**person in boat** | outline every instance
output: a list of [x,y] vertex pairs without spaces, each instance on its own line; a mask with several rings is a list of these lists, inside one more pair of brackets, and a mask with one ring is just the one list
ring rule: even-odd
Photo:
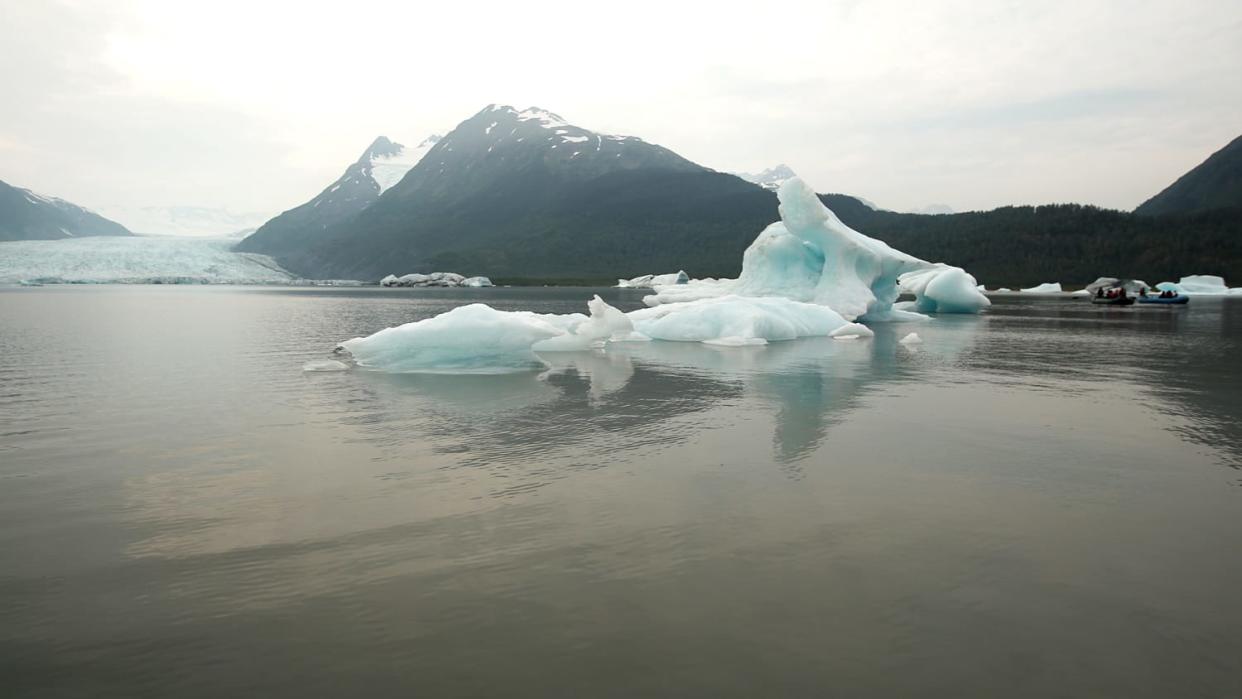
[[1096,298],[1103,298],[1104,296],[1104,290],[1101,286],[1101,288],[1098,288],[1096,294]]
[[1148,296],[1146,287],[1141,287],[1139,293],[1140,297],[1146,298]]

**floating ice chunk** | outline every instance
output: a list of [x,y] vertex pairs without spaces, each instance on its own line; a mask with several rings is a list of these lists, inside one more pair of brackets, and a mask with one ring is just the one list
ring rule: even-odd
[[456,308],[438,316],[383,330],[364,338],[355,338],[341,343],[340,348],[348,352],[359,367],[394,372],[492,373],[522,370],[545,366],[532,352],[532,345],[546,339],[566,334],[565,330],[532,313],[514,313],[498,311],[483,304],[472,304]]
[[596,296],[587,304],[591,314],[544,314],[500,311],[483,304],[461,306],[438,316],[383,330],[364,338],[357,338],[341,343],[339,347],[350,354],[359,367],[394,372],[459,373],[498,373],[546,366],[534,352],[568,352],[598,349],[613,338],[624,341],[647,339],[636,332],[628,316]]
[[[794,177],[782,183],[778,192],[781,221],[768,226],[744,252],[742,273],[736,280],[695,280],[686,284],[657,288],[657,295],[643,299],[648,305],[655,306],[726,295],[753,297],[779,296],[797,301],[829,305],[847,319],[887,320],[911,314],[894,314],[891,309],[899,294],[898,278],[904,274],[930,270],[917,286],[921,293],[931,287],[942,296],[924,303],[945,310],[977,311],[990,303],[974,287],[976,282],[965,272],[946,265],[935,265],[896,250],[881,241],[867,237],[843,224],[800,178]],[[932,281],[942,276],[943,280],[933,286]],[[971,289],[961,288],[968,282]]]
[[900,289],[916,295],[914,310],[923,313],[976,313],[992,304],[990,300],[982,293],[974,277],[959,268],[941,264],[937,264],[922,270],[907,273],[899,276]]
[[301,369],[305,372],[332,372],[347,371],[350,367],[342,362],[334,360],[318,360],[306,362]]
[[1242,288],[1229,288],[1222,277],[1214,275],[1190,275],[1181,278],[1177,283],[1165,282],[1159,284],[1155,287],[1162,291],[1166,290],[1189,296],[1233,296],[1242,295]]
[[1080,289],[1070,293],[1070,296],[1075,297],[1088,297],[1092,295],[1091,292],[1086,289]]
[[682,269],[678,273],[658,275],[651,274],[643,275],[629,279],[618,279],[617,288],[652,288],[671,285],[684,285],[690,281],[690,276]]
[[847,322],[836,312],[827,306],[799,302],[777,297],[754,298],[730,295],[674,304],[666,304],[630,312],[628,316],[638,331],[654,339],[676,341],[699,342],[741,339],[762,339],[766,341],[790,340],[802,337],[825,336]]
[[492,286],[491,281],[486,277],[472,277],[468,279],[462,275],[450,272],[436,272],[428,274],[411,273],[400,277],[389,274],[380,281],[380,286],[391,287],[450,287],[473,286]]
[[845,324],[829,333],[830,337],[843,340],[852,339],[869,338],[874,336],[874,332],[866,326],[858,323],[851,322]]
[[1043,283],[1031,288],[1024,288],[1020,289],[1021,293],[1036,294],[1053,294],[1062,292],[1062,288],[1060,282],[1053,282],[1051,283]]
[[902,338],[899,342],[904,345],[910,345],[921,344],[923,341],[921,337],[915,332],[911,332]]

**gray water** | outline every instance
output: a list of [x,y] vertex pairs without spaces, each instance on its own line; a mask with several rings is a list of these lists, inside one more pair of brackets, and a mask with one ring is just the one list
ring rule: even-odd
[[[1102,309],[1073,299],[999,297],[988,314],[879,328],[874,341],[807,340],[739,350],[670,343],[632,344],[593,354],[549,355],[548,371],[498,376],[396,376],[362,372],[303,374],[304,361],[327,358],[335,342],[480,299],[509,310],[580,311],[592,291],[580,289],[425,290],[48,287],[0,290],[0,692],[5,696],[654,696],[1233,697],[1242,690],[1242,302],[1196,298],[1187,308]],[[642,292],[607,290],[606,300],[637,308]],[[926,341],[908,349],[895,340],[913,329]]]

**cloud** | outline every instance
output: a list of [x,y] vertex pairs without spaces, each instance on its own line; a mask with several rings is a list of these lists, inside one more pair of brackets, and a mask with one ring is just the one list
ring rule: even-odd
[[8,141],[2,177],[97,207],[190,204],[281,210],[304,200],[336,176],[378,134],[414,143],[433,131],[442,132],[490,102],[544,106],[590,129],[641,135],[718,170],[758,170],[784,160],[822,189],[856,193],[896,209],[944,201],[959,209],[1054,200],[1132,207],[1236,135],[1242,104],[1242,5],[1201,0],[1181,3],[905,1],[785,3],[776,12],[748,3],[721,3],[708,12],[686,3],[580,3],[554,9],[515,3],[419,4],[362,0],[350,3],[219,0],[210,4],[148,0],[33,3],[1,0],[6,21],[0,28],[0,77],[9,107],[0,112],[0,144]]

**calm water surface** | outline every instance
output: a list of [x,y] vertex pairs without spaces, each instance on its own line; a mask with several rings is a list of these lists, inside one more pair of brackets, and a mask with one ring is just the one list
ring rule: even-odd
[[[5,696],[783,696],[1236,697],[1242,689],[1242,301],[1194,299],[1188,308],[1099,309],[1074,299],[1000,297],[986,315],[878,328],[874,341],[807,340],[742,350],[664,343],[626,345],[598,353],[547,355],[547,372],[465,377],[301,372],[303,362],[327,357],[335,342],[481,299],[505,309],[581,311],[591,291],[579,289],[402,290],[50,287],[0,290],[0,686]],[[641,292],[607,290],[604,297],[625,309],[640,306]],[[895,340],[915,328],[926,342],[907,349]]]

